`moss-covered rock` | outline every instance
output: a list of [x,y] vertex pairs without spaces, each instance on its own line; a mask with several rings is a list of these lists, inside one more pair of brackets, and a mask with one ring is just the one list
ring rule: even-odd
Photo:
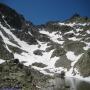
[[57,47],[53,52],[51,56],[51,58],[56,57],[54,56],[59,57],[61,56],[66,54],[64,53],[66,53],[64,49],[60,47]]
[[21,49],[20,48],[9,45],[8,44],[8,48],[14,53],[22,54],[20,53],[25,52],[27,51]]
[[13,59],[14,57],[12,53],[7,50],[6,46],[3,41],[1,37],[0,38],[0,59],[9,60],[9,59]]
[[85,77],[86,77],[90,76],[90,49],[86,51],[81,57],[75,65],[75,68],[77,68],[81,75]]
[[36,49],[33,53],[36,55],[42,56],[44,51],[42,50],[37,49],[37,51]]
[[45,25],[45,30],[48,30],[50,32],[57,31],[61,31],[63,33],[67,32],[73,29],[72,27],[66,25],[62,25],[51,23],[50,22]]
[[80,26],[80,29],[86,30],[90,30],[90,25],[86,25],[84,26]]
[[33,66],[39,67],[43,68],[47,66],[48,65],[46,65],[42,63],[38,63],[36,62],[31,65]]
[[61,56],[57,61],[56,60],[55,67],[63,67],[68,69],[69,70],[71,66],[71,61],[67,59],[66,55]]
[[16,87],[25,88],[26,87],[31,88],[32,85],[31,84],[33,77],[31,74],[31,72],[27,67],[20,63],[19,64],[19,60],[15,59],[16,60],[7,61],[4,63],[0,65],[0,87]]
[[1,64],[0,65],[0,87],[3,88],[12,88],[12,87],[16,88],[16,87],[21,89],[19,90],[38,90],[37,86],[36,88],[37,85],[40,86],[46,82],[48,80],[49,76],[46,76],[38,71],[33,69],[33,68],[25,66],[24,65],[20,63],[18,59],[13,59],[15,60],[9,60]]
[[50,52],[52,50],[57,48],[61,48],[61,45],[52,41],[48,43],[47,46],[49,47],[46,48],[46,52]]
[[87,46],[86,45],[85,43],[77,41],[69,41],[71,40],[67,41],[64,43],[64,49],[67,51],[71,51],[75,52],[76,55],[83,53],[84,51],[83,47]]
[[71,22],[82,23],[90,22],[90,18],[89,18],[85,16],[83,16],[83,17],[76,13],[69,19],[65,21],[67,22]]

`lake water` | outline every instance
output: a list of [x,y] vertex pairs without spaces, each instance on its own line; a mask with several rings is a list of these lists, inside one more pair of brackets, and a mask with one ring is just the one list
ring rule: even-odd
[[83,81],[75,78],[65,77],[67,78],[63,79],[56,77],[58,78],[52,79],[42,88],[39,90],[90,90],[90,83],[88,82]]
[[16,88],[12,87],[13,88],[9,87],[4,87],[6,88],[0,88],[0,90],[22,90],[20,88]]

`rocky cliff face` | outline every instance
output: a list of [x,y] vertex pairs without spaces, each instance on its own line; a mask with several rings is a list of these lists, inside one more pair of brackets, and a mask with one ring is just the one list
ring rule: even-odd
[[21,63],[23,62],[25,66],[31,66],[35,69],[46,75],[46,74],[50,74],[59,73],[63,70],[65,71],[67,75],[77,75],[77,74],[85,77],[90,76],[90,56],[89,52],[90,46],[90,19],[86,17],[82,17],[78,15],[77,14],[72,17],[69,19],[63,22],[49,22],[44,25],[36,26],[32,24],[32,23],[25,20],[23,16],[19,14],[14,10],[3,4],[0,4],[0,61],[2,66],[2,62],[15,59],[16,58],[18,58]]

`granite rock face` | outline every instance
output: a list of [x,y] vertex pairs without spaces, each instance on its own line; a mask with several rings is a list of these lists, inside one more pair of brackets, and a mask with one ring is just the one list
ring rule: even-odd
[[[23,76],[23,69],[27,68],[28,70],[30,65],[32,67],[38,74],[38,76],[42,76],[48,74],[53,74],[60,71],[65,70],[67,74],[67,72],[72,68],[73,68],[72,74],[75,75],[79,74],[82,76],[86,77],[90,76],[90,52],[90,18],[86,17],[81,17],[81,16],[76,14],[74,15],[69,19],[63,22],[58,22],[60,21],[54,22],[47,22],[46,24],[37,26],[32,23],[33,22],[27,21],[26,21],[24,17],[13,9],[3,4],[0,4],[0,59],[1,67],[4,71],[4,64],[6,65],[6,66],[9,71],[8,67],[9,68],[16,68],[18,69],[16,74],[13,72],[11,73],[13,74],[11,78],[17,80],[20,74],[21,75]],[[7,65],[6,64],[8,61],[13,64],[12,61],[14,59],[19,59],[19,62],[24,64],[22,70],[18,65],[20,64],[16,64],[15,63],[15,67],[13,66],[10,64]],[[37,78],[36,77],[35,75],[35,81]],[[23,79],[24,81],[24,77],[22,77]],[[12,71],[13,71],[13,69],[11,69]],[[6,70],[5,73],[7,73]],[[27,77],[30,78],[32,78],[31,77]],[[6,61],[3,63],[2,62]],[[35,74],[35,71],[33,71],[34,72]],[[39,72],[36,71],[41,71]],[[26,73],[25,71],[24,74]]]

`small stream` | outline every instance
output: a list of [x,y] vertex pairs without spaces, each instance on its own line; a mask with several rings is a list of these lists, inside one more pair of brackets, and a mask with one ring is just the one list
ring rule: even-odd
[[74,78],[69,77],[65,77],[65,79],[62,79],[58,77],[54,79],[52,79],[48,82],[46,83],[48,84],[44,84],[46,85],[39,90],[90,90],[90,83],[84,81]]

